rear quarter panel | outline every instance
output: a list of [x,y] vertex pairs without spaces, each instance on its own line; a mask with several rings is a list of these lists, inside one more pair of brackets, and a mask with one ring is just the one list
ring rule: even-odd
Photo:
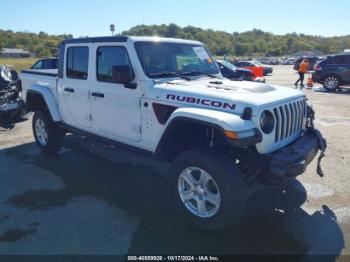
[[[24,70],[26,71],[22,71],[19,75],[22,82],[22,94],[24,101],[26,100],[27,92],[31,89],[33,85],[39,85],[44,86],[50,90],[54,96],[57,102],[57,93],[56,89],[57,77],[55,77],[53,72],[51,71],[53,70],[39,70],[41,71],[52,74],[54,75],[35,74],[37,70]],[[33,72],[34,73],[29,73],[29,72]],[[38,72],[36,73],[40,73],[42,72]]]

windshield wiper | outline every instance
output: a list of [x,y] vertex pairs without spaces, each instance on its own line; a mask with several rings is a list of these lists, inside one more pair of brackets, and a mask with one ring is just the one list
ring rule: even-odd
[[193,71],[185,72],[184,71],[183,75],[205,75],[211,78],[220,78],[216,76],[209,73],[203,72],[199,70],[191,70]]
[[180,74],[175,72],[165,71],[161,71],[163,72],[149,74],[150,77],[159,77],[174,76],[179,77],[188,81],[191,81],[191,78],[187,77],[182,74]]

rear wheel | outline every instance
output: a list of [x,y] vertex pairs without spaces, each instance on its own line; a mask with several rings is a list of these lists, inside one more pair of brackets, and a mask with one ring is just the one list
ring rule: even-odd
[[62,144],[64,133],[52,120],[48,112],[41,110],[35,112],[33,119],[32,127],[36,143],[42,152],[50,154],[55,153],[59,150]]
[[238,222],[245,208],[245,187],[241,177],[240,171],[229,157],[222,153],[214,151],[198,151],[196,150],[183,153],[172,162],[172,172],[171,187],[174,195],[175,207],[181,214],[185,216],[190,224],[202,230],[209,231],[223,231],[229,228]]
[[324,83],[323,84],[324,88],[330,91],[334,91],[338,89],[340,84],[340,80],[338,76],[334,75],[329,75],[324,79]]

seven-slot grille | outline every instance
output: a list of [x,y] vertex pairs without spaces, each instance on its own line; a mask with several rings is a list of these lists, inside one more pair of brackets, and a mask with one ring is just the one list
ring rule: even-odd
[[277,143],[282,141],[300,132],[304,127],[306,116],[306,104],[305,99],[302,99],[285,104],[274,108],[273,111],[275,116],[276,122],[275,142]]

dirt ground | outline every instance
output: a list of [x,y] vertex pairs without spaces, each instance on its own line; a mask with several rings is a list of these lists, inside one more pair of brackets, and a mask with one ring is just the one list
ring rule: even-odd
[[[175,216],[169,206],[165,179],[160,175],[166,172],[167,165],[156,162],[152,159],[121,150],[76,136],[69,136],[65,141],[64,147],[57,156],[47,156],[40,153],[33,141],[30,119],[16,123],[14,127],[0,127],[0,254],[140,254],[144,255],[167,254],[257,254],[331,255],[330,261],[341,254],[350,254],[350,142],[348,137],[350,128],[350,92],[346,89],[338,93],[315,92],[311,90],[303,90],[314,106],[317,116],[316,124],[328,141],[327,155],[323,162],[325,178],[317,177],[315,162],[308,168],[307,172],[288,188],[287,192],[269,194],[261,192],[251,199],[244,219],[239,226],[224,234],[211,234],[200,232],[188,227],[180,218]],[[268,83],[292,87],[297,76],[290,66],[275,66],[272,76],[267,77]]]

